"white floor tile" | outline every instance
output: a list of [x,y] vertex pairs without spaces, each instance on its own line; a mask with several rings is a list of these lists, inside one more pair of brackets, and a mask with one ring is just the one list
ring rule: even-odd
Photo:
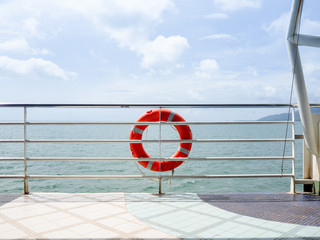
[[114,228],[123,232],[127,233],[131,233],[139,231],[146,228],[146,226],[144,225],[131,222],[125,222],[127,223],[120,224],[113,227]]
[[100,230],[102,229],[97,226],[89,223],[83,223],[85,224],[81,224],[74,226],[70,227],[67,229],[73,232],[81,235],[84,234]]

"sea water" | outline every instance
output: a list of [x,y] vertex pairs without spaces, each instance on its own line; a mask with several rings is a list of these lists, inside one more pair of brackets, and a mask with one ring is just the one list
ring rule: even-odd
[[[187,178],[162,181],[162,192],[189,192],[204,193],[227,192],[290,192],[290,178],[234,178],[212,179]],[[142,179],[29,179],[29,192],[158,192],[159,180]],[[134,161],[28,161],[28,175],[144,175],[158,174],[144,168]],[[187,161],[175,169],[174,175],[192,175],[263,174],[279,174],[283,166],[284,173],[291,173],[292,169],[291,160],[269,160],[263,161],[259,160],[229,161]],[[132,157],[128,143],[27,143],[27,157],[89,157]],[[27,128],[28,139],[128,139],[132,125],[32,125]],[[285,142],[227,143],[193,143],[189,157],[244,157],[267,156],[291,156],[291,142]],[[254,124],[246,125],[220,124],[218,125],[190,125],[194,139],[269,139],[284,138],[288,127],[284,124]],[[151,157],[169,157],[176,152],[180,143],[144,143],[145,150]],[[160,134],[162,139],[179,139],[179,133],[171,126],[154,126],[150,125],[144,133],[143,139],[158,139]],[[0,143],[0,157],[24,157],[24,143]],[[24,161],[2,161],[0,165],[0,175],[24,175]],[[23,192],[23,179],[0,179],[0,192]],[[13,126],[0,126],[1,139],[23,139],[23,126],[11,125]],[[297,140],[295,169],[297,178],[302,178],[302,140]],[[301,132],[300,122],[295,124],[296,132]],[[288,129],[288,138],[291,138],[291,125]],[[172,171],[161,173],[163,175],[171,175]]]

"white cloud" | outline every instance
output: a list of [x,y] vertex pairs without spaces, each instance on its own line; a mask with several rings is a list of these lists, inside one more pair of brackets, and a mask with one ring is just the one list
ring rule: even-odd
[[198,70],[199,69],[201,71],[211,71],[209,72],[214,71],[212,72],[219,70],[219,66],[216,60],[214,59],[205,59],[200,62]]
[[318,60],[317,62],[314,58],[313,60],[315,60],[314,62],[310,62],[306,63],[303,64],[304,73],[307,75],[310,75],[314,73],[319,71],[320,70],[320,66]]
[[211,19],[227,19],[228,17],[228,15],[224,13],[214,13],[206,15],[205,14],[204,18]]
[[165,77],[159,78],[159,76],[140,74],[132,76],[120,77],[113,81],[104,82],[100,85],[93,85],[77,92],[79,100],[85,99],[90,102],[130,103],[134,102],[139,103],[187,103],[207,103],[269,103],[270,101],[280,103],[285,103],[289,98],[291,77],[289,72],[265,72],[259,75],[259,79],[255,75],[255,67],[251,66],[245,67],[238,71],[230,71],[222,69],[214,59],[203,59],[194,69],[193,74],[184,72],[176,76],[168,82]]
[[[27,7],[22,0],[13,0],[0,5],[0,29],[14,30],[24,36],[35,37],[42,39],[54,36],[64,28],[66,20],[75,19],[82,19],[91,23],[96,31],[102,32],[115,41],[119,47],[127,48],[142,57],[141,63],[143,67],[149,68],[165,62],[171,63],[179,58],[180,54],[187,48],[188,44],[185,38],[178,36],[170,36],[166,38],[160,35],[153,40],[150,40],[154,27],[158,24],[162,22],[162,14],[166,11],[176,11],[175,6],[172,0],[133,0],[129,1],[125,0],[94,0],[90,1],[82,0],[61,0],[51,1],[29,0]],[[156,49],[156,47],[163,48],[164,53],[161,53],[160,49]]]
[[283,33],[283,34],[286,33],[288,26],[289,17],[289,13],[283,13],[280,17],[271,22],[269,25],[265,26],[263,26],[263,28],[266,32],[274,34]]
[[258,76],[258,71],[256,67],[251,66],[247,66],[246,71],[247,69],[247,73],[256,77]]
[[189,46],[188,42],[186,38],[181,36],[173,36],[165,37],[161,35],[157,36],[154,40],[149,40],[146,32],[143,31],[139,33],[135,28],[126,28],[124,29],[108,29],[107,31],[110,36],[117,41],[120,47],[128,48],[139,56],[142,56],[141,65],[144,68],[160,68],[164,65],[171,64],[175,61],[177,61],[181,55]]
[[[159,1],[155,0],[149,1],[138,0],[129,2],[125,1],[120,1],[117,4],[116,11],[118,12],[117,16],[116,21],[113,20],[116,15],[114,12],[109,20],[105,18],[95,18],[93,21],[97,27],[101,29],[111,38],[115,40],[120,47],[127,48],[136,53],[137,55],[142,57],[141,66],[148,69],[153,68],[160,68],[164,65],[171,64],[179,59],[182,53],[189,47],[187,39],[181,36],[173,36],[165,37],[161,35],[157,36],[154,40],[150,40],[150,33],[156,24],[162,21],[161,16],[163,12],[167,10],[174,11],[174,4],[169,0],[163,0]],[[122,18],[121,21],[117,21],[120,17]],[[122,22],[120,24],[114,22]]]
[[28,43],[25,39],[20,38],[18,39],[14,39],[7,41],[0,42],[0,51],[6,51],[21,52],[25,52],[31,49]]
[[23,29],[24,30],[29,33],[29,35],[38,37],[39,38],[44,38],[44,36],[40,33],[38,29],[39,25],[39,24],[38,20],[34,17],[31,17],[24,20],[23,21],[22,25]]
[[42,49],[35,49],[33,50],[34,54],[49,55],[53,55],[53,53],[49,50],[44,48]]
[[31,58],[27,60],[19,60],[10,58],[6,56],[0,56],[0,69],[13,73],[15,73],[21,75],[33,75],[44,74],[49,77],[54,77],[59,78],[64,80],[68,80],[71,77],[77,75],[74,73],[65,71],[58,66],[54,63],[53,62],[44,60],[40,58]]
[[171,36],[167,38],[160,35],[153,41],[147,42],[141,49],[137,49],[138,53],[143,54],[142,67],[149,68],[155,65],[160,65],[164,63],[171,63],[177,60],[185,49],[189,47],[187,39],[183,37],[179,36]]
[[53,54],[47,49],[35,49],[31,47],[27,41],[23,38],[17,38],[15,39],[8,40],[6,41],[0,42],[0,52],[4,52],[19,53],[27,54],[29,53],[37,55],[44,55]]
[[222,10],[223,11],[230,12],[239,10],[243,10],[249,8],[253,8],[255,9],[260,8],[261,4],[261,0],[214,0],[214,4],[217,8]]
[[203,96],[201,95],[199,91],[192,90],[188,90],[188,92],[187,92],[191,97],[192,99],[201,100],[203,99]]
[[[278,33],[284,34],[287,32],[290,14],[291,13],[287,12],[285,13],[284,13],[278,18],[273,21],[268,25],[263,26],[263,28],[266,32],[274,34],[280,34]],[[320,21],[311,20],[307,18],[302,18],[301,22],[300,33],[305,34],[315,35],[319,35],[320,33]]]
[[218,72],[220,68],[218,62],[214,59],[203,59],[205,60],[201,60],[198,66],[195,68],[196,72],[196,76],[198,77],[205,78],[209,78],[213,76]]
[[273,86],[265,86],[261,89],[263,89],[265,97],[270,97],[270,98],[274,96],[276,94],[277,90],[277,88]]
[[301,26],[301,30],[300,32],[304,34],[316,35],[320,35],[320,22],[318,21],[307,19],[302,19]]
[[213,34],[211,35],[200,38],[200,40],[217,40],[221,39],[228,40],[233,40],[237,39],[229,34]]

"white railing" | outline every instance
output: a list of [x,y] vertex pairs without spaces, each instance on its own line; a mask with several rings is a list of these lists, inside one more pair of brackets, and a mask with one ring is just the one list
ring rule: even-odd
[[[294,112],[295,106],[284,104],[0,104],[0,109],[13,108],[23,109],[23,121],[1,121],[0,126],[5,125],[18,125],[23,126],[23,139],[0,139],[0,144],[5,143],[18,143],[23,144],[23,156],[17,157],[4,157],[0,156],[0,161],[24,161],[24,174],[18,175],[0,175],[0,179],[11,178],[24,179],[24,193],[29,194],[28,179],[119,179],[140,178],[159,179],[159,194],[162,194],[161,185],[161,180],[169,178],[240,178],[291,178],[291,184],[290,191],[295,193],[295,147]],[[257,143],[270,142],[277,142],[287,144],[291,144],[291,156],[284,154],[280,156],[216,156],[176,158],[161,157],[160,153],[158,157],[150,158],[139,158],[139,161],[186,161],[233,161],[256,160],[266,161],[271,160],[287,161],[288,160],[292,162],[292,169],[291,173],[267,174],[231,174],[181,175],[160,174],[152,175],[147,175],[143,174],[137,175],[36,175],[28,174],[28,163],[38,161],[137,161],[137,159],[132,157],[39,157],[29,156],[28,151],[29,145],[37,143],[132,143],[159,143],[160,145],[166,143]],[[289,125],[292,132],[290,137],[284,136],[283,138],[235,139],[203,139],[181,140],[171,140],[161,139],[161,133],[158,139],[142,140],[116,139],[30,139],[28,136],[28,128],[31,126],[44,125],[115,125],[156,125],[160,127],[166,125],[258,125],[260,124],[282,124]],[[135,108],[168,108],[172,109],[177,108],[243,108],[285,108],[290,109],[291,115],[291,120],[285,121],[209,121],[165,122],[115,122],[65,121],[28,121],[28,109],[39,109],[41,108]]]

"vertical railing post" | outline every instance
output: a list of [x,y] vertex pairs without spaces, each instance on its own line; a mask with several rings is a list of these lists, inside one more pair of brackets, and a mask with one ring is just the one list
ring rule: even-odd
[[162,157],[161,150],[162,152],[161,145],[161,141],[162,137],[161,132],[161,105],[159,108],[159,159],[160,157],[159,163],[160,161],[159,167],[159,171],[160,169],[159,174],[160,174],[159,177],[159,189],[158,194],[160,195],[164,194],[162,192],[162,187],[161,183],[162,185],[161,169],[161,155]]
[[163,177],[159,176],[159,188],[158,195],[162,195],[165,193],[162,193],[162,178]]
[[292,147],[292,173],[293,177],[291,177],[291,182],[290,191],[291,193],[295,193],[295,109],[293,105],[292,110],[292,123],[293,121],[292,128],[292,140],[293,138]]
[[24,106],[24,194],[29,194],[28,180],[27,169],[27,108],[28,107]]

